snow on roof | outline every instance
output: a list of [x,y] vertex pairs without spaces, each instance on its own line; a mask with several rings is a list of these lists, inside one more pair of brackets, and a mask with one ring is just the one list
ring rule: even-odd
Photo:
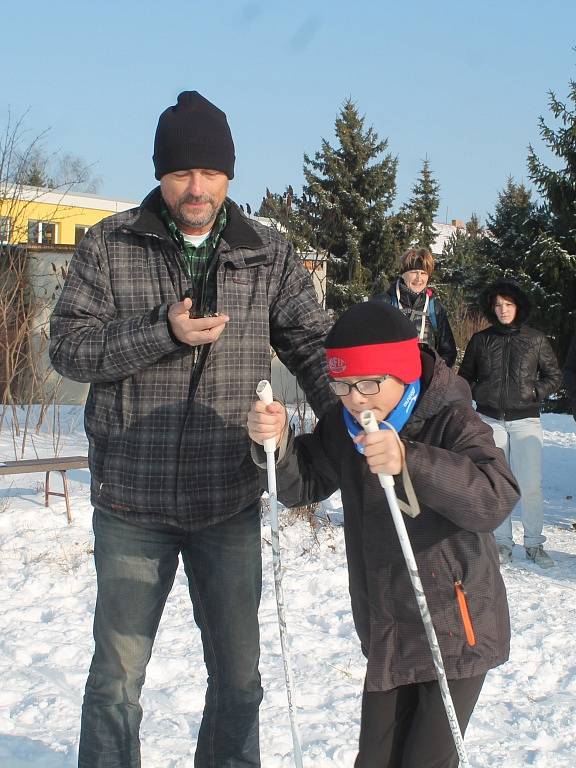
[[437,236],[431,248],[433,255],[438,256],[442,254],[444,246],[453,234],[457,231],[464,228],[463,223],[459,221],[451,224],[435,222],[434,227],[437,233]]
[[89,209],[104,210],[114,212],[121,212],[137,206],[139,202],[103,197],[97,194],[69,191],[63,188],[50,189],[23,185],[18,187],[10,188],[1,191],[7,197],[12,195],[25,201]]

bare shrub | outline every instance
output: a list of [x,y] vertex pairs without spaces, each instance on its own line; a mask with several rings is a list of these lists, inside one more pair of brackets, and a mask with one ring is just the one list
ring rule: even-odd
[[465,300],[462,292],[458,287],[450,286],[443,286],[442,299],[455,340],[457,348],[457,359],[455,364],[456,368],[460,365],[467,345],[472,335],[488,326],[488,322],[478,310],[470,306]]
[[[47,190],[29,185],[33,182],[48,184],[41,172],[46,171],[48,160],[42,146],[43,132],[29,139],[24,118],[13,119],[10,115],[0,136],[0,430],[8,423],[11,430],[15,460],[25,455],[31,429],[40,430],[49,406],[55,404],[61,380],[47,363],[48,331],[49,316],[55,299],[55,291],[60,289],[66,275],[67,266],[58,268],[52,262],[49,282],[42,273],[43,267],[34,251],[35,246],[27,246],[28,210]],[[52,428],[55,455],[60,450],[60,418],[55,409]],[[78,181],[71,178],[49,187],[64,192]],[[75,174],[83,170],[68,157],[61,167]]]

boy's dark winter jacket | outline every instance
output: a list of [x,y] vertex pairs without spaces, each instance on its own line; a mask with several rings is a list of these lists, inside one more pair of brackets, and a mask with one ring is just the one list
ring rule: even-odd
[[259,380],[270,377],[270,345],[298,379],[317,413],[334,401],[326,381],[323,341],[330,321],[319,305],[309,276],[288,242],[273,229],[246,218],[232,201],[227,201],[228,221],[214,257],[218,311],[231,317],[218,342],[198,348],[179,343],[170,333],[167,317],[169,306],[182,300],[193,289],[180,252],[160,217],[160,189],[155,189],[140,207],[109,217],[90,229],[71,261],[68,277],[52,317],[50,355],[55,369],[72,380],[92,383],[85,410],[93,504],[124,518],[176,524],[190,531],[230,517],[260,498],[259,478],[250,456],[250,445],[245,422]]
[[[458,374],[468,381],[479,413],[499,420],[513,420],[539,417],[541,403],[561,385],[562,377],[554,352],[545,334],[525,324],[530,312],[530,301],[515,281],[502,279],[491,285],[481,296],[480,305],[486,317],[492,324],[489,328],[474,334],[468,344]],[[506,326],[499,323],[493,309],[493,304],[496,294],[513,298],[517,308],[516,318],[512,324]]]
[[[491,430],[473,411],[468,388],[433,351],[422,351],[424,391],[412,415],[400,434],[405,444],[407,464],[421,508],[419,517],[405,519],[441,649],[449,680],[477,676],[508,659],[510,630],[506,593],[500,573],[497,550],[492,531],[509,515],[519,497],[518,488],[501,451],[495,447]],[[340,402],[320,420],[313,434],[290,438],[285,454],[278,463],[278,497],[288,507],[323,499],[341,487],[351,600],[356,628],[368,663],[366,683],[368,691],[383,691],[402,685],[436,679],[436,673],[415,596],[383,489],[347,434]],[[475,637],[465,630],[465,620],[456,595],[460,589],[465,597]],[[405,498],[399,477],[395,479],[398,498]]]
[[[457,355],[457,348],[445,309],[438,298],[434,296],[434,303],[436,319],[436,329],[432,325],[429,312],[425,320],[425,333],[423,341],[431,348],[435,349],[449,367],[454,365]],[[397,307],[396,287],[398,283],[403,313],[413,321],[419,334],[420,332],[421,320],[426,298],[426,291],[434,291],[429,288],[418,293],[412,292],[400,277],[399,280],[394,282],[386,292],[375,295],[373,299],[385,301]]]

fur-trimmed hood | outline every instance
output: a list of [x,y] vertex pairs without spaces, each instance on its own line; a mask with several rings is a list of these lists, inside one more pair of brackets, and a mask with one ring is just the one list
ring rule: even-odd
[[479,305],[484,315],[489,322],[494,325],[500,325],[493,308],[494,300],[497,295],[508,297],[512,299],[517,307],[517,313],[512,326],[520,326],[526,322],[530,314],[532,306],[530,298],[522,289],[518,282],[510,278],[499,278],[485,288],[479,299]]

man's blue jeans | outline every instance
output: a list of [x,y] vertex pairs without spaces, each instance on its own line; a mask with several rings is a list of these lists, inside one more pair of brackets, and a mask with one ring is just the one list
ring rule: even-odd
[[133,524],[101,511],[94,511],[95,556],[98,590],[94,621],[95,650],[85,690],[79,751],[79,768],[137,768],[141,765],[139,731],[142,715],[139,700],[154,640],[166,600],[173,584],[181,553],[188,580],[195,620],[201,631],[208,682],[205,706],[199,733],[194,765],[198,768],[236,768],[260,765],[258,712],[263,693],[258,669],[259,655],[258,609],[261,593],[261,559],[260,508],[259,502],[224,522],[191,533],[168,525]]

